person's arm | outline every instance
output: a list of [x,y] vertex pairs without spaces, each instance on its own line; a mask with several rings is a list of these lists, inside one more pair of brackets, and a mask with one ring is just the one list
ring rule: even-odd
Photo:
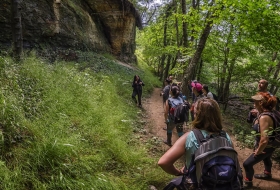
[[254,108],[255,109],[250,110],[250,112],[248,114],[246,121],[249,123],[253,123],[254,119],[256,118],[258,114],[258,110]]
[[257,117],[259,112],[258,111],[258,110],[254,108],[255,109],[253,109],[250,111],[252,116],[255,117]]
[[164,115],[165,121],[166,122],[167,122],[169,109],[169,104],[167,99],[165,103],[166,104],[165,109]]
[[170,174],[178,176],[183,174],[183,168],[177,169],[174,165],[175,162],[184,155],[185,151],[185,145],[186,139],[189,133],[190,132],[188,132],[183,135],[183,136],[179,138],[171,148],[159,159],[158,164],[165,172]]
[[264,153],[263,151],[266,147],[268,143],[269,139],[269,138],[268,134],[271,129],[271,126],[273,129],[273,121],[271,117],[267,115],[263,115],[259,118],[260,134],[260,140],[258,148],[255,151],[255,155],[263,154]]
[[144,84],[142,80],[139,80],[138,83],[138,85],[143,86],[144,86]]
[[166,100],[169,96],[169,92],[170,88],[167,86],[166,86],[163,91],[163,95],[165,99],[166,97]]

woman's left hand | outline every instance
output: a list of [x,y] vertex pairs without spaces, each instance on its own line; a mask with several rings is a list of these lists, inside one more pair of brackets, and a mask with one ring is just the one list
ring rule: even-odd
[[254,155],[255,153],[254,157],[255,156],[262,154],[265,154],[265,152],[259,152],[258,149],[254,151]]

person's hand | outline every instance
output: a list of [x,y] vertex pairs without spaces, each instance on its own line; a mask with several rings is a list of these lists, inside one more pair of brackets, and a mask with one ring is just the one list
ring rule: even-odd
[[256,117],[257,117],[258,113],[258,110],[257,109],[253,109],[250,111],[253,116]]
[[142,82],[138,83],[141,85],[142,85]]
[[259,152],[257,148],[254,152],[254,157],[261,154],[265,154],[265,152]]
[[184,175],[184,168],[183,168],[179,169],[178,175],[177,173],[176,176],[179,176]]

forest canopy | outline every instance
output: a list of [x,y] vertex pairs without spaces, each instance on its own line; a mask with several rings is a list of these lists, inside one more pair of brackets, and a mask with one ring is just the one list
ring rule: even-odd
[[183,82],[183,89],[187,94],[186,89],[187,81],[196,79],[210,86],[213,91],[217,93],[220,101],[225,101],[232,95],[247,96],[256,91],[256,83],[259,79],[264,78],[269,81],[269,91],[274,94],[277,94],[279,83],[279,77],[280,61],[279,57],[280,41],[280,27],[278,23],[280,22],[280,1],[272,0],[197,0],[191,1],[181,0],[170,0],[166,1],[139,1],[137,5],[141,13],[142,19],[149,22],[143,22],[145,26],[143,30],[138,31],[137,42],[137,47],[139,55],[151,66],[156,74],[162,81],[170,74],[175,75],[177,79]]

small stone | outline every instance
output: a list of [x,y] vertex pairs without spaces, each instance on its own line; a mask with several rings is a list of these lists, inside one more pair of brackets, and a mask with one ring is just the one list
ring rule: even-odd
[[151,185],[149,187],[150,190],[157,190],[155,186]]

